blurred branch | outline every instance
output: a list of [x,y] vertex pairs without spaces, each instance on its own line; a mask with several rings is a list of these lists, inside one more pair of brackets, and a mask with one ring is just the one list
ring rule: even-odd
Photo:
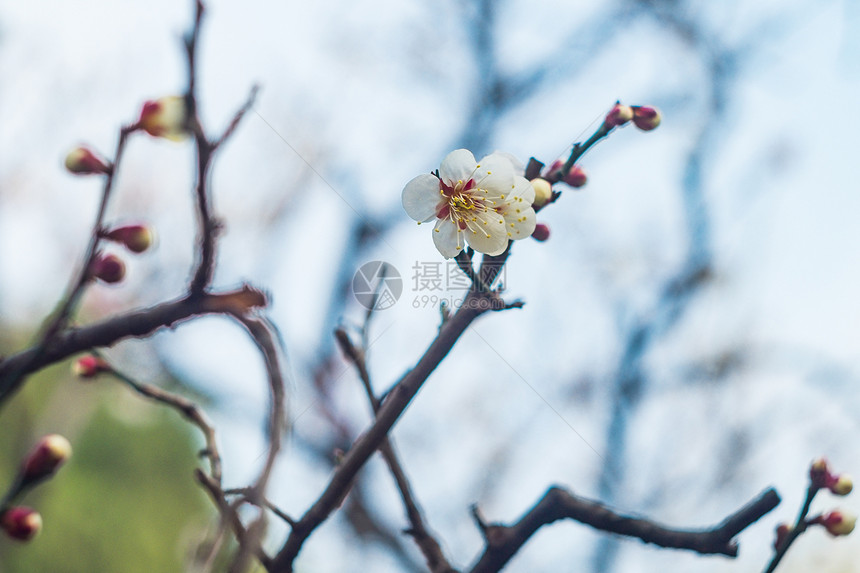
[[470,573],[489,573],[501,570],[539,528],[561,519],[573,519],[599,530],[637,538],[645,542],[667,548],[691,550],[701,554],[720,554],[732,557],[738,556],[738,545],[733,539],[737,534],[769,512],[779,504],[780,498],[773,488],[767,489],[756,498],[721,522],[718,526],[705,530],[685,530],[668,528],[648,520],[619,514],[601,503],[579,497],[560,487],[552,486],[531,509],[512,525],[486,524],[474,508],[475,518],[485,538],[486,549]]
[[265,532],[265,512],[266,504],[265,491],[281,446],[281,439],[285,426],[286,415],[284,382],[280,362],[280,354],[276,338],[271,329],[264,320],[247,316],[245,313],[233,313],[234,317],[244,326],[263,355],[270,388],[270,404],[268,436],[269,446],[266,460],[259,476],[246,496],[249,501],[261,508],[258,518],[248,527],[249,534],[245,543],[241,545],[230,570],[238,572],[245,571],[252,555],[262,552],[261,546]]

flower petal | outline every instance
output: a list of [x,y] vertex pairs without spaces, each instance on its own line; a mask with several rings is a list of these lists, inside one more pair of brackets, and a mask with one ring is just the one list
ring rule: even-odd
[[465,182],[472,177],[476,164],[475,158],[471,152],[465,149],[459,149],[449,153],[443,160],[441,164],[439,173],[442,180],[449,184],[453,184],[461,180]]
[[474,221],[468,221],[464,234],[469,245],[477,251],[490,255],[499,255],[507,248],[508,240],[504,216],[494,211],[488,211],[481,215]]
[[494,153],[481,159],[473,177],[478,188],[489,190],[488,196],[499,196],[503,194],[508,194],[512,179],[514,175],[514,170],[509,158],[499,153]]
[[417,221],[422,222],[432,220],[436,215],[438,205],[441,199],[439,183],[439,179],[430,174],[422,174],[412,179],[404,188],[402,194],[402,205],[408,216]]
[[433,236],[434,244],[441,254],[447,259],[454,257],[463,249],[463,233],[459,230],[458,226],[449,219],[440,219],[437,223],[434,229]]
[[535,201],[535,193],[534,188],[530,182],[523,177],[515,176],[513,183],[513,192],[511,195],[521,198],[522,200],[530,205]]

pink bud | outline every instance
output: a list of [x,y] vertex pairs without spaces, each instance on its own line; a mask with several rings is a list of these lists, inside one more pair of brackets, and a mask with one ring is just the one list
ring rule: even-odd
[[34,510],[27,507],[20,506],[13,507],[4,512],[0,518],[0,525],[9,537],[22,541],[29,541],[39,533],[42,527],[42,520],[40,514]]
[[531,237],[538,241],[543,242],[547,240],[550,236],[550,230],[547,225],[542,223],[537,223]]
[[106,372],[112,370],[106,361],[99,357],[91,355],[87,355],[80,358],[73,363],[72,368],[74,374],[82,378],[92,378],[102,372]]
[[814,460],[810,466],[809,472],[810,482],[813,487],[820,488],[826,487],[831,474],[829,464],[825,458],[820,458],[815,460]]
[[107,163],[99,158],[88,148],[81,146],[70,151],[65,158],[65,168],[72,173],[81,175],[94,174],[108,174],[111,170]]
[[147,101],[143,106],[139,120],[139,126],[151,136],[162,137],[176,141],[181,141],[188,137],[188,111],[185,96],[166,96],[153,101]]
[[107,239],[122,244],[129,250],[135,253],[140,253],[146,250],[152,245],[153,239],[153,235],[149,227],[139,224],[127,225],[110,230],[102,235]]
[[635,126],[641,130],[648,131],[655,129],[661,124],[661,114],[657,108],[645,106],[632,106],[633,116],[632,120]]
[[122,260],[112,254],[99,254],[91,265],[90,272],[91,276],[106,283],[116,283],[122,280],[125,274],[125,266]]
[[850,534],[854,529],[857,517],[850,513],[845,511],[836,510],[824,515],[817,517],[809,522],[813,524],[820,524],[833,536],[842,536]]
[[577,188],[583,187],[587,182],[587,175],[584,169],[580,166],[574,165],[569,172],[564,178],[563,181],[572,187]]
[[40,480],[54,474],[59,467],[72,455],[71,443],[64,437],[55,433],[43,437],[30,453],[23,463],[21,475],[24,483]]
[[634,116],[633,109],[628,106],[616,103],[606,116],[604,124],[611,128],[623,125],[632,120]]

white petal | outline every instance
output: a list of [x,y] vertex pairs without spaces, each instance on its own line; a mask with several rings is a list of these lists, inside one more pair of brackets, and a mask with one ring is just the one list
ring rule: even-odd
[[505,214],[505,225],[508,236],[511,240],[519,240],[530,236],[534,231],[536,224],[536,216],[534,210],[530,204],[524,201],[514,201],[508,208]]
[[530,205],[535,201],[535,193],[534,188],[530,182],[523,177],[515,176],[513,183],[513,191],[512,195],[524,199],[522,200]]
[[472,153],[465,149],[458,149],[448,154],[443,160],[440,167],[440,177],[445,182],[452,185],[461,180],[464,182],[471,178],[476,166],[476,162]]
[[478,163],[478,167],[473,177],[478,188],[488,190],[490,195],[507,195],[511,187],[511,183],[514,175],[514,171],[509,159],[501,154],[495,153],[485,157]]
[[525,170],[525,166],[519,158],[514,155],[510,153],[496,150],[498,151],[493,151],[493,155],[500,155],[508,159],[512,165],[513,171],[515,175],[524,175]]
[[479,252],[491,255],[497,255],[502,253],[508,245],[508,239],[504,217],[495,211],[488,211],[480,216],[477,221],[469,221],[467,228],[463,231],[467,241],[472,248]]
[[464,244],[463,241],[462,231],[449,219],[440,219],[435,226],[433,233],[434,244],[441,254],[447,259],[454,257],[462,250]]
[[417,221],[423,222],[435,218],[438,206],[442,198],[440,194],[439,179],[430,174],[422,174],[412,179],[404,188],[402,194],[402,205],[408,216]]

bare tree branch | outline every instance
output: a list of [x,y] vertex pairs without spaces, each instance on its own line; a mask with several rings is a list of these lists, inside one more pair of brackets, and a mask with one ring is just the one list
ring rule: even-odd
[[704,554],[720,554],[735,557],[738,551],[738,545],[733,539],[737,534],[777,506],[781,500],[773,488],[766,490],[756,498],[713,528],[704,530],[685,530],[669,528],[648,520],[619,514],[601,503],[579,497],[560,487],[552,486],[534,506],[512,525],[484,524],[480,517],[476,516],[485,538],[487,548],[469,572],[474,573],[487,573],[499,571],[542,526],[567,518],[575,520],[600,530],[636,538],[666,548],[685,549]]

